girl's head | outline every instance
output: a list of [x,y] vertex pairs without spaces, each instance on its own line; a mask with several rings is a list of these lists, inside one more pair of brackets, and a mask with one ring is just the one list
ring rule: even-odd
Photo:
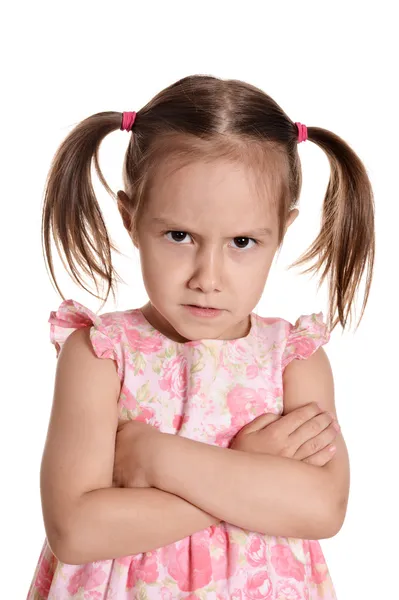
[[[145,209],[138,222],[135,241],[140,252],[142,270],[145,286],[153,308],[149,312],[161,330],[168,331],[168,324],[173,328],[169,333],[172,337],[178,332],[183,340],[216,337],[231,339],[247,334],[248,316],[261,297],[272,261],[278,245],[278,219],[272,199],[275,195],[272,180],[268,182],[266,164],[262,179],[243,158],[237,159],[205,156],[205,145],[200,155],[183,166],[175,159],[163,160],[155,174],[147,197]],[[222,309],[221,313],[213,319],[195,317],[186,309],[187,304]],[[129,229],[129,214],[130,198],[122,193],[118,196],[122,214],[126,216],[125,225]],[[291,211],[288,219],[292,220],[298,211]]]
[[[87,290],[81,271],[91,277],[99,291],[98,283],[104,281],[107,287],[104,300],[114,288],[116,274],[111,263],[111,244],[93,189],[90,172],[92,161],[103,184],[117,202],[124,224],[140,253],[144,282],[152,307],[160,321],[168,324],[185,339],[238,337],[245,334],[248,316],[261,297],[274,256],[283,241],[286,230],[296,217],[301,181],[297,126],[269,96],[255,87],[240,81],[219,79],[207,76],[191,76],[183,79],[165,89],[137,112],[124,162],[124,189],[115,196],[106,183],[98,163],[98,149],[105,135],[121,127],[122,114],[115,112],[98,113],[79,123],[63,142],[55,155],[46,188],[43,215],[43,235],[46,255],[52,278],[59,292],[53,268],[51,250],[51,233],[70,273],[77,283]],[[308,138],[326,151],[331,167],[331,174],[324,201],[321,229],[310,248],[295,264],[315,261],[308,271],[321,271],[320,284],[327,276],[330,290],[329,325],[333,329],[339,321],[344,328],[352,311],[355,295],[365,272],[367,277],[361,318],[368,298],[374,259],[374,210],[372,189],[365,169],[359,158],[341,138],[322,128],[308,127]],[[215,319],[194,319],[183,305],[188,304],[222,308],[222,313]]]

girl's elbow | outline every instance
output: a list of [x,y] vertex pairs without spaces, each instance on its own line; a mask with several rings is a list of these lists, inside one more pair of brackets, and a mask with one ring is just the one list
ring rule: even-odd
[[73,561],[73,557],[68,545],[64,536],[55,533],[51,531],[47,531],[46,534],[47,542],[49,546],[52,553],[58,561],[67,564],[75,564]]
[[[76,535],[76,528],[71,527],[71,519],[68,520],[69,526],[65,526],[67,519],[63,520],[64,526],[61,525],[45,523],[47,541],[50,548],[55,557],[62,563],[74,565],[80,565],[90,561],[86,559],[85,552],[85,548],[83,542],[82,535]],[[77,541],[77,537],[79,537],[79,541]]]
[[328,506],[328,511],[324,518],[324,530],[323,534],[319,539],[324,539],[331,538],[338,534],[342,527],[345,520],[347,507],[347,498],[343,498],[336,501],[331,505],[330,503]]
[[63,526],[61,521],[55,514],[48,514],[48,511],[44,510],[44,523],[47,542],[53,555],[61,562],[69,563],[66,559],[66,538],[67,538],[65,526]]
[[338,534],[342,527],[344,523],[346,515],[348,502],[348,496],[339,499],[336,505],[335,517],[335,521],[334,535]]
[[346,503],[339,503],[326,498],[319,497],[317,502],[311,507],[311,512],[307,511],[306,517],[303,522],[298,535],[292,536],[303,539],[318,540],[331,538],[338,534],[344,522],[346,510]]
[[72,565],[81,565],[90,562],[90,558],[86,555],[84,547],[80,544],[79,547],[74,540],[69,538],[62,538],[58,539],[47,539],[51,550],[55,557],[62,563]]

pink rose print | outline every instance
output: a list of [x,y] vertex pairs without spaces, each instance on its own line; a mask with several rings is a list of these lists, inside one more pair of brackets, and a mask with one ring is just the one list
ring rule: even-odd
[[162,587],[161,590],[161,600],[173,600],[172,592],[167,588],[166,587]]
[[121,565],[129,567],[131,562],[133,559],[133,555],[128,555],[130,556],[120,557],[116,559],[115,559],[117,563],[121,564]]
[[328,572],[324,557],[319,543],[315,540],[308,540],[309,547],[311,568],[311,582],[318,584],[322,583],[326,580]]
[[[113,351],[112,344],[111,340],[107,337],[100,331],[93,329],[92,332],[91,337],[93,344],[95,348],[96,354],[102,357],[113,358]],[[117,342],[117,340],[114,341]]]
[[258,375],[259,371],[258,367],[255,365],[248,365],[246,371],[246,377],[250,379],[254,379]]
[[232,365],[238,365],[245,364],[245,358],[247,354],[247,351],[244,345],[238,339],[238,341],[227,344],[220,353],[220,365],[224,368],[230,373]]
[[126,387],[124,386],[122,389],[120,397],[120,406],[125,408],[130,411],[132,411],[136,409],[137,405],[137,400],[133,393]]
[[179,543],[168,546],[165,550],[165,564],[169,574],[176,582],[180,590],[187,592],[192,592],[205,586],[211,581],[212,573],[211,561],[208,544],[209,538],[201,532],[183,540]]
[[190,396],[195,396],[199,391],[201,387],[201,380],[199,377],[195,378],[195,379],[191,389],[190,390]]
[[239,555],[240,552],[239,545],[230,539],[224,528],[212,526],[211,533],[211,542],[214,549],[219,551],[213,558],[213,579],[216,581],[226,579],[231,579],[236,573],[238,567]]
[[246,594],[245,598],[248,598],[248,600],[272,600],[272,584],[270,579],[268,575],[264,570],[249,576],[246,583]]
[[242,591],[240,589],[236,589],[232,594],[231,599],[234,600],[243,600]]
[[159,336],[153,335],[145,336],[141,334],[137,329],[127,329],[126,334],[127,338],[133,349],[144,354],[149,354],[157,352],[162,349],[162,341]]
[[315,347],[315,341],[313,338],[306,336],[299,336],[291,341],[290,339],[290,345],[292,344],[295,349],[295,354],[304,357],[308,357],[314,351]]
[[301,320],[298,320],[294,328],[289,335],[286,347],[283,354],[282,364],[283,368],[293,359],[298,358],[306,358],[313,354],[319,346],[329,340],[330,335],[325,324],[323,323],[321,314],[316,316],[320,321],[313,321],[311,317],[307,317]]
[[282,580],[277,583],[276,590],[276,600],[305,600],[301,597],[300,593],[296,587],[290,583],[284,580]]
[[325,565],[325,559],[321,549],[321,547],[318,541],[316,540],[308,540],[307,543],[309,550],[311,556],[312,562]]
[[154,419],[155,415],[154,409],[150,408],[142,408],[140,412],[135,419],[135,420],[155,426],[159,426],[159,423],[155,421],[149,422]]
[[330,338],[330,334],[326,325],[323,321],[323,313],[300,317],[297,321],[295,325],[291,330],[287,341],[287,345],[284,351],[282,363],[283,368],[293,359],[298,357],[305,358],[309,357],[320,345],[326,343]]
[[189,420],[189,416],[187,415],[178,415],[176,414],[173,419],[172,426],[173,424],[173,428],[177,430],[177,431],[181,429],[182,425],[188,422]]
[[149,552],[142,554],[137,560],[134,556],[130,564],[128,573],[127,584],[128,589],[134,588],[138,581],[141,580],[148,584],[156,582],[158,577],[157,554]]
[[51,587],[52,579],[54,572],[52,561],[48,560],[43,556],[36,580],[35,585],[39,593],[43,598],[47,598]]
[[229,445],[236,432],[232,432],[229,428],[228,430],[220,432],[215,436],[215,444],[221,447],[227,448]]
[[68,592],[72,595],[77,594],[82,587],[86,592],[102,584],[107,577],[106,572],[102,569],[101,565],[96,566],[95,563],[87,563],[77,570],[71,578],[67,587]]
[[264,567],[266,563],[266,544],[265,540],[259,537],[255,537],[252,541],[247,551],[247,557],[248,561],[252,566],[257,567]]
[[227,395],[227,404],[232,415],[232,425],[236,427],[241,427],[252,421],[257,416],[266,411],[267,405],[266,397],[262,395],[256,390],[244,387],[240,385],[236,385]]
[[300,581],[304,581],[304,565],[297,560],[293,555],[289,547],[277,544],[271,550],[272,555],[271,560],[277,574],[283,577],[290,577]]
[[160,388],[169,392],[171,399],[176,398],[182,398],[187,388],[187,362],[184,357],[176,356],[164,364],[163,373],[159,380],[159,384]]

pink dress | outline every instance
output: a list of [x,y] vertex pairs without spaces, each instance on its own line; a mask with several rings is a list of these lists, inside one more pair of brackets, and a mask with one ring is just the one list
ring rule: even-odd
[[[97,357],[115,359],[122,386],[118,403],[120,418],[141,420],[166,432],[227,448],[234,435],[246,424],[265,412],[283,413],[282,371],[291,360],[307,358],[330,338],[322,313],[299,317],[295,325],[279,318],[266,318],[251,314],[251,328],[247,337],[235,340],[204,340],[182,343],[174,342],[153,328],[139,309],[112,312],[99,316],[71,299],[62,303],[58,311],[50,313],[51,339],[58,353],[67,337],[77,328],[89,326],[92,345]],[[75,566],[62,563],[56,559],[45,540],[28,595],[27,600],[175,600],[183,598],[190,600],[336,600],[334,589],[319,542],[255,533],[223,522],[167,546],[149,552]]]

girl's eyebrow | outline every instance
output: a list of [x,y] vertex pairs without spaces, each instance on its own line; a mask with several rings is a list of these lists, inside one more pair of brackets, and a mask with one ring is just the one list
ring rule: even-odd
[[[199,236],[201,235],[193,231],[190,227],[186,227],[172,221],[171,220],[158,217],[151,218],[151,223],[156,225],[160,225],[164,227],[172,230],[190,232]],[[270,228],[258,228],[251,230],[241,230],[238,234],[230,236],[231,237],[245,236],[246,237],[254,237],[271,236],[274,234]]]

